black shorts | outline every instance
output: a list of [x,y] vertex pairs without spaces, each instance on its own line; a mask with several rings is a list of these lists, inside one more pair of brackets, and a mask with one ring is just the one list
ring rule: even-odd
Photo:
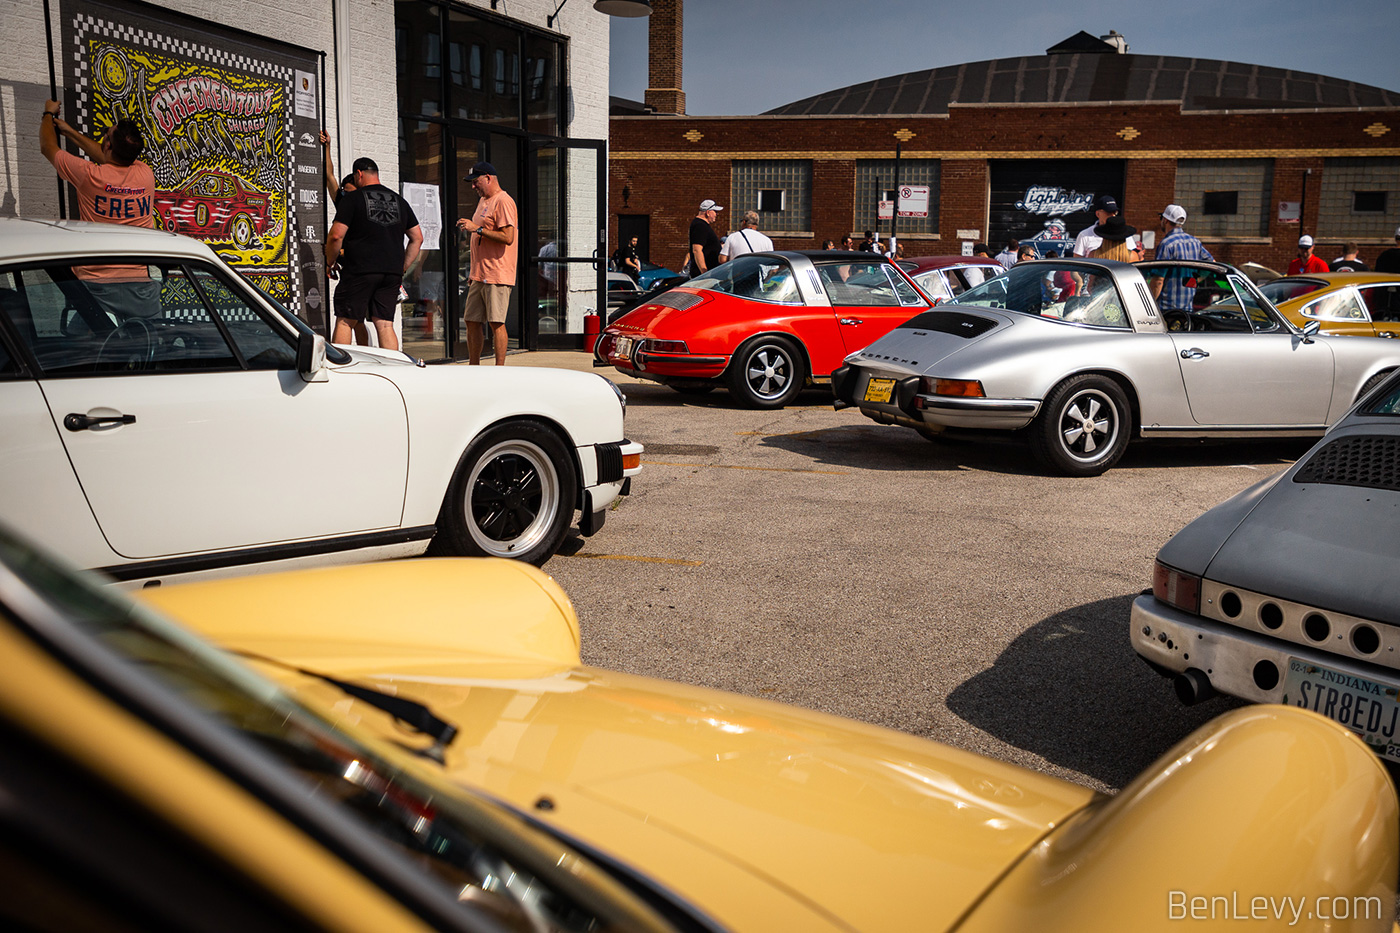
[[365,274],[343,273],[335,292],[334,309],[337,316],[352,321],[378,320],[393,321],[396,315],[399,292],[402,282],[402,274]]

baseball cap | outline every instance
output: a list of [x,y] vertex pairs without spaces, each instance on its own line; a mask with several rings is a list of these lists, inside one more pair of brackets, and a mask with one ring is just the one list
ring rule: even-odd
[[1183,207],[1176,204],[1168,204],[1161,214],[1162,217],[1171,223],[1179,225],[1184,223],[1187,216]]
[[1299,247],[1310,247],[1314,245],[1314,242],[1312,237],[1308,235],[1304,235],[1299,239],[1298,244]]
[[699,212],[704,212],[713,210],[718,212],[724,210],[724,208],[711,199],[705,199],[700,203]]
[[494,167],[491,163],[482,161],[475,164],[468,175],[464,176],[464,180],[470,181],[485,175],[497,176],[498,174]]
[[1110,195],[1098,195],[1094,202],[1094,210],[1103,210],[1109,213],[1118,213],[1119,209],[1116,199]]

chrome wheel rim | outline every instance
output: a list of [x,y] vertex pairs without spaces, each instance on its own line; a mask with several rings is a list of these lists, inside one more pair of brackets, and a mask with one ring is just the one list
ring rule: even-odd
[[513,557],[538,545],[546,536],[561,505],[560,482],[553,463],[541,448],[523,440],[508,440],[493,446],[475,464],[469,477],[466,510],[467,526],[475,543],[491,555]]
[[1068,456],[1081,463],[1092,463],[1104,458],[1113,448],[1121,428],[1117,410],[1109,396],[1097,389],[1086,389],[1074,394],[1063,406],[1059,421],[1059,434],[1062,446]]
[[755,349],[748,357],[745,363],[745,377],[747,385],[756,398],[766,401],[778,399],[786,392],[793,375],[793,363],[789,354],[776,345],[764,345]]

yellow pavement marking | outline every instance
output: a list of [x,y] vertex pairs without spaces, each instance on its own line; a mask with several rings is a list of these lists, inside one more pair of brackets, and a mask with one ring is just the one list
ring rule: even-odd
[[640,461],[644,464],[689,467],[699,467],[756,471],[823,474],[830,475],[847,475],[850,471],[821,470],[793,468],[770,468],[736,465],[676,462],[668,461]]
[[698,561],[681,559],[650,557],[627,555],[599,554],[577,553],[570,555],[559,554],[555,556],[569,556],[581,558],[618,560],[688,566],[701,566],[704,562]]

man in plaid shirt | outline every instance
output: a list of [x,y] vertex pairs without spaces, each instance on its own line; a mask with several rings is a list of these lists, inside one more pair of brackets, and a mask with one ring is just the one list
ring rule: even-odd
[[[1213,261],[1213,257],[1199,239],[1185,232],[1186,211],[1180,205],[1169,204],[1160,215],[1159,228],[1164,235],[1155,252],[1154,260]],[[1185,269],[1168,271],[1154,270],[1149,281],[1152,293],[1162,311],[1177,310],[1188,312],[1192,310],[1195,291],[1194,278]]]

